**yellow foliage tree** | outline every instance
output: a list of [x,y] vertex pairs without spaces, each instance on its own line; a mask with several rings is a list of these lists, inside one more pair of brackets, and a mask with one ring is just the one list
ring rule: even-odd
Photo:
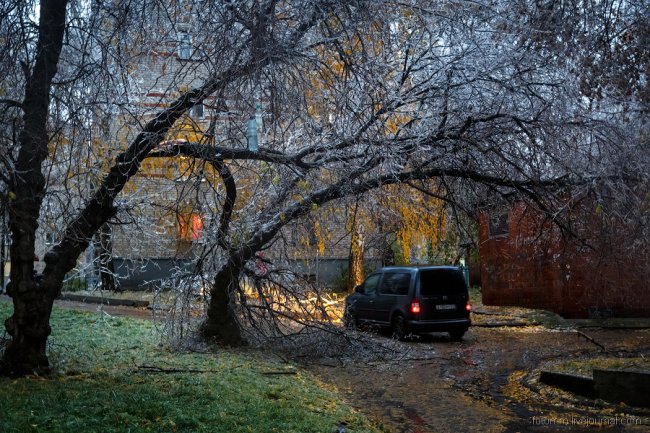
[[[395,233],[395,238],[404,262],[408,263],[413,259],[412,254],[415,247],[434,248],[446,235],[446,215],[443,201],[425,193],[403,184],[384,186],[378,200],[386,212],[381,214],[389,215],[388,221],[383,224],[389,224],[387,228]],[[428,181],[423,185],[425,190],[435,192],[437,188],[434,181]]]

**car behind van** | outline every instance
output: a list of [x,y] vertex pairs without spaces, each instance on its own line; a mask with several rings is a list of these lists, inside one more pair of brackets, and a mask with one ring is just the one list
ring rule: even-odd
[[405,266],[401,267],[385,267],[368,276],[364,282],[355,288],[355,292],[346,298],[344,320],[346,326],[355,327],[362,325],[372,325],[391,329],[394,337],[401,339],[410,334],[433,332],[448,332],[452,340],[461,340],[471,324],[468,289],[462,269],[452,266]]

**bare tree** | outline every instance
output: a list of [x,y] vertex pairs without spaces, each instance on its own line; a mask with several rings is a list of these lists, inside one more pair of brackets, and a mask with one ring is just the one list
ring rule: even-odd
[[[527,200],[561,224],[557,211],[571,187],[585,187],[595,178],[607,178],[618,170],[613,162],[638,136],[625,137],[615,123],[622,118],[595,110],[582,100],[584,93],[567,63],[560,61],[558,52],[525,43],[536,38],[537,27],[510,19],[507,5],[496,2],[470,5],[442,4],[432,9],[384,4],[373,6],[374,15],[383,17],[380,23],[355,10],[352,17],[341,13],[313,32],[330,37],[331,43],[312,53],[310,44],[302,57],[276,71],[271,64],[266,69],[273,92],[267,97],[291,99],[280,119],[272,119],[264,150],[257,153],[235,152],[224,147],[211,150],[226,160],[251,159],[275,163],[277,167],[251,168],[261,180],[254,203],[256,212],[239,220],[247,229],[238,229],[237,244],[225,243],[227,259],[216,274],[203,334],[233,345],[239,341],[235,294],[241,292],[240,277],[258,252],[269,247],[283,226],[325,204],[349,195],[359,195],[391,183],[414,183],[422,179],[438,178],[440,198],[448,202],[471,207],[490,192]],[[262,181],[282,172],[280,185]],[[170,151],[194,153],[190,145]],[[303,97],[317,94],[318,104]]]

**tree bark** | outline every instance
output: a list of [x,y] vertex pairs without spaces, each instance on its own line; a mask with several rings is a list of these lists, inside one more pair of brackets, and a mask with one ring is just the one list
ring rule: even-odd
[[50,370],[49,363],[46,354],[46,342],[51,330],[49,323],[53,301],[49,296],[43,297],[38,295],[39,290],[47,291],[31,278],[29,281],[21,280],[22,287],[28,287],[31,283],[31,290],[20,295],[13,295],[13,301],[14,311],[12,316],[5,321],[5,327],[11,338],[5,350],[5,354],[0,364],[0,374],[12,376],[21,376],[29,374],[47,374]]
[[348,292],[352,293],[357,285],[361,284],[364,279],[364,262],[365,248],[363,224],[357,222],[355,217],[352,228],[350,250],[349,257],[348,280]]
[[244,339],[242,338],[240,325],[236,315],[233,298],[239,288],[239,279],[242,269],[241,265],[235,262],[231,262],[219,271],[214,279],[213,286],[210,293],[210,301],[206,319],[202,326],[201,331],[204,338],[229,346],[239,346],[245,343]]
[[99,269],[101,289],[111,291],[120,291],[119,284],[115,278],[113,257],[112,256],[112,238],[111,229],[108,224],[104,224],[101,228],[98,234],[98,239],[96,243],[97,258],[99,263]]
[[[14,314],[4,322],[11,339],[5,349],[4,357],[0,362],[0,373],[8,375],[25,375],[33,372],[40,373],[48,371],[49,365],[45,350],[47,338],[51,332],[49,321],[53,301],[58,291],[55,284],[45,284],[34,270],[35,238],[40,210],[44,194],[45,179],[40,167],[48,153],[48,138],[47,125],[51,83],[56,73],[63,42],[65,27],[67,0],[42,0],[40,7],[39,33],[34,66],[27,80],[23,105],[23,128],[19,135],[20,148],[11,180],[8,209],[12,243],[10,251],[12,265],[7,293],[13,298]],[[62,276],[58,283],[59,289],[63,280]]]
[[27,83],[23,105],[24,127],[20,135],[20,149],[13,174],[10,197],[15,197],[8,205],[12,237],[11,258],[12,263],[11,282],[7,290],[14,303],[14,314],[4,324],[11,338],[0,364],[0,375],[23,375],[47,370],[49,365],[45,351],[47,338],[51,332],[49,320],[54,300],[60,293],[65,274],[75,266],[77,258],[86,249],[94,234],[116,213],[113,202],[130,178],[137,173],[142,162],[154,147],[160,143],[171,126],[191,107],[224,86],[231,80],[248,74],[261,64],[235,64],[207,81],[200,87],[183,94],[144,126],[126,150],[120,154],[93,196],[80,213],[67,227],[61,241],[44,255],[45,268],[41,275],[36,275],[34,267],[34,248],[38,217],[44,193],[45,179],[40,169],[48,151],[47,123],[51,83],[56,71],[63,38],[67,0],[42,0],[40,12],[39,38],[35,65]]

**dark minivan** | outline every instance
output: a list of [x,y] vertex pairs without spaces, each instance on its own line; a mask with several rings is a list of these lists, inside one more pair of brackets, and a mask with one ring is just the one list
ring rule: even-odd
[[376,325],[390,328],[397,339],[412,333],[448,332],[452,340],[461,340],[470,325],[470,305],[467,285],[462,270],[453,266],[405,266],[403,267],[385,267],[373,273],[346,298],[344,320],[346,326],[354,327],[365,324]]

